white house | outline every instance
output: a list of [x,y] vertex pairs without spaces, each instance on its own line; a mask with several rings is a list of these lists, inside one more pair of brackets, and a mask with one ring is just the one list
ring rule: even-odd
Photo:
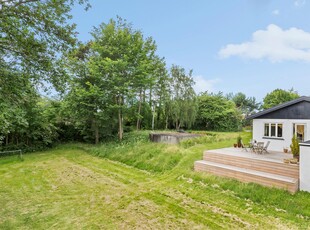
[[270,141],[269,150],[279,151],[283,151],[285,147],[289,148],[291,143],[291,139],[295,133],[301,142],[305,141],[310,140],[310,97],[300,97],[300,98],[290,101],[266,110],[257,113],[248,117],[248,119],[253,119],[253,139],[259,142],[265,142]]

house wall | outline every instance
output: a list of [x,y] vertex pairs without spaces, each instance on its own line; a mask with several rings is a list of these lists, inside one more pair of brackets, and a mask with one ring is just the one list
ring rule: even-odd
[[[283,151],[284,146],[285,147],[290,147],[292,136],[293,138],[293,124],[297,123],[300,124],[305,124],[305,140],[310,140],[310,120],[296,119],[295,120],[291,119],[253,119],[253,139],[254,139],[259,142],[265,142],[270,141],[270,144],[268,148],[269,150],[278,151]],[[283,137],[281,138],[268,138],[264,137],[264,124],[266,123],[279,123],[283,124]]]
[[300,168],[299,166],[300,172],[300,190],[310,192],[310,145],[308,144],[301,144],[300,147]]

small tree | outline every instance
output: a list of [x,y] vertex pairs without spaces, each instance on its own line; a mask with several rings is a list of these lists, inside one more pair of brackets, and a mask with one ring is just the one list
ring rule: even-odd
[[299,143],[298,139],[296,135],[294,135],[292,139],[292,144],[290,145],[291,151],[294,156],[299,156],[300,149],[299,148]]

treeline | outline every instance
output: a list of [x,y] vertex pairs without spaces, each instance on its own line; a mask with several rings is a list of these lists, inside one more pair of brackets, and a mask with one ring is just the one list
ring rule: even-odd
[[[73,0],[63,1],[48,0],[43,3],[36,1],[5,4],[0,7],[1,30],[2,38],[0,45],[0,149],[14,149],[19,148],[33,150],[47,147],[58,141],[83,141],[94,143],[117,137],[122,141],[124,132],[143,129],[194,129],[224,131],[239,131],[246,124],[245,117],[261,108],[254,98],[241,93],[224,95],[220,93],[215,94],[206,92],[196,95],[194,89],[193,70],[186,71],[183,67],[176,65],[167,67],[164,59],[157,54],[157,47],[154,39],[144,37],[141,31],[134,29],[131,24],[120,18],[103,23],[92,31],[92,39],[86,43],[78,43],[74,34],[74,26],[68,23]],[[56,100],[44,98],[38,92],[38,88],[50,83],[59,93],[60,97]],[[296,97],[295,91],[284,91]],[[265,107],[277,102],[269,100]],[[278,92],[279,98],[283,99],[282,91]],[[28,20],[24,20],[20,15],[27,15]],[[77,1],[83,4],[88,1]]]

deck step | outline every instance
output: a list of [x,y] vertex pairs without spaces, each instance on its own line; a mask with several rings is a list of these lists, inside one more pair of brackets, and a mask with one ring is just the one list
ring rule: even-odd
[[261,159],[253,158],[245,156],[237,156],[230,154],[215,153],[211,151],[204,152],[203,160],[210,162],[212,162],[246,169],[258,171],[277,175],[287,177],[298,179],[299,177],[299,165],[292,165],[265,159]]
[[298,179],[290,177],[269,173],[264,172],[250,169],[242,168],[230,165],[223,164],[204,160],[199,160],[201,161],[196,161],[194,165],[195,171],[205,172],[209,172],[216,175],[221,176],[237,179],[243,182],[251,182],[260,184],[265,186],[285,189],[293,193],[298,190]]

